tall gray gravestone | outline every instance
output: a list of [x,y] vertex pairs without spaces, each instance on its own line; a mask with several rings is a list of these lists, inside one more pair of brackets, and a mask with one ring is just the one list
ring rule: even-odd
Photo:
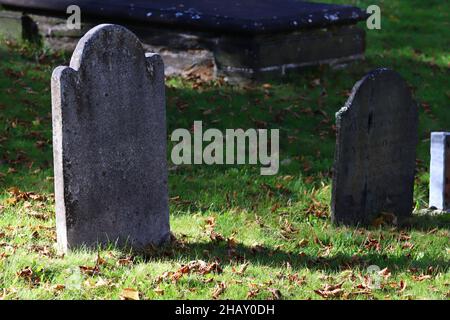
[[431,135],[431,152],[430,175],[430,190],[429,201],[430,207],[434,207],[440,210],[450,211],[450,132],[433,132]]
[[157,54],[146,54],[138,38],[128,30],[118,25],[99,25],[88,32],[79,42],[73,54],[69,67],[57,67],[52,74],[52,105],[56,211],[58,248],[64,252],[68,249],[83,246],[92,247],[109,243],[141,250],[148,245],[157,245],[169,240],[168,192],[167,179],[164,64]]
[[353,225],[368,225],[377,217],[382,214],[393,214],[400,220],[410,216],[413,208],[413,196],[416,154],[416,147],[418,139],[418,110],[407,84],[396,72],[386,69],[378,69],[368,74],[354,86],[352,93],[345,106],[336,114],[337,126],[337,138],[333,178],[332,199],[331,208],[333,221],[338,224]]

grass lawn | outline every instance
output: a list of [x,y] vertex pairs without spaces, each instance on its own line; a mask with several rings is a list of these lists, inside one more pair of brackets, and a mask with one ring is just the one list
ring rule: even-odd
[[[415,209],[426,208],[428,199],[429,139],[431,131],[450,129],[450,47],[448,34],[450,5],[447,1],[435,0],[345,1],[328,0],[324,2],[357,4],[362,7],[378,2],[382,9],[382,30],[367,31],[367,58],[344,69],[334,70],[327,67],[313,68],[282,82],[273,82],[244,88],[172,78],[167,80],[167,112],[169,133],[178,128],[191,128],[195,120],[203,120],[203,128],[280,128],[280,150],[282,165],[277,176],[259,176],[259,166],[170,166],[169,178],[171,225],[175,238],[170,246],[149,253],[146,257],[115,249],[81,250],[62,256],[55,251],[55,232],[51,132],[50,75],[55,66],[68,63],[68,57],[2,39],[0,48],[0,299],[117,299],[121,298],[164,299],[450,299],[450,293],[450,216],[416,216],[405,226],[400,227],[384,224],[365,229],[332,226],[329,215],[331,176],[335,138],[334,115],[344,104],[353,85],[367,72],[378,67],[389,67],[401,73],[411,86],[420,107],[420,127],[415,194]],[[369,272],[372,265],[379,266],[379,273]]]

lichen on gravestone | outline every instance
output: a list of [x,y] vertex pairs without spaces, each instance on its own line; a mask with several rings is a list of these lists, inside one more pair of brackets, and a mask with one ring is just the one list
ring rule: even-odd
[[164,67],[161,58],[155,54],[146,54],[138,38],[126,28],[116,25],[99,25],[88,32],[79,42],[73,54],[69,67],[57,67],[52,74],[52,103],[55,192],[58,246],[61,251],[82,246],[92,247],[112,243],[122,247],[142,249],[149,245],[160,245],[169,239],[169,224],[167,178]]

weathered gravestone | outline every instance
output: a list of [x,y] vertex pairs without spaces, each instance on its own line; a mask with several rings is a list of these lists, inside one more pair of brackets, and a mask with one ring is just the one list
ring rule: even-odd
[[377,216],[384,214],[394,215],[398,219],[403,219],[411,215],[413,204],[413,189],[414,185],[416,146],[418,139],[418,110],[407,84],[396,72],[386,69],[378,69],[367,75],[355,85],[351,95],[346,104],[336,115],[337,121],[337,141],[335,155],[331,209],[333,222],[340,224],[353,225],[357,224],[366,225],[371,223]]
[[88,32],[79,42],[72,57],[69,67],[57,67],[52,74],[53,136],[56,208],[58,245],[62,251],[83,245],[90,247],[111,242],[121,246],[130,246],[140,250],[149,245],[157,245],[166,241],[169,236],[168,194],[167,185],[165,96],[163,63],[158,55],[145,53],[139,40],[133,33],[118,25],[99,25]]
[[450,211],[450,132],[433,132],[431,135],[431,152],[430,175],[430,198],[429,196],[430,207],[434,207],[440,210],[445,210]]

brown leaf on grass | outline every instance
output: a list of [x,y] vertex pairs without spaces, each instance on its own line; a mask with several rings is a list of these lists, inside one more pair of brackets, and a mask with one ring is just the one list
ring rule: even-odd
[[375,239],[370,236],[372,235],[369,235],[364,244],[365,248],[369,250],[381,251],[381,246],[378,240]]
[[356,286],[356,288],[368,293],[371,293],[373,288],[374,288],[374,284],[373,280],[370,276],[366,275],[364,276],[359,276],[361,283]]
[[330,245],[323,246],[320,250],[318,254],[319,257],[324,257],[322,258],[328,257],[331,253],[331,251],[333,247],[330,243]]
[[20,189],[16,187],[12,187],[8,189],[8,193],[9,193],[11,197],[6,200],[7,204],[14,205],[18,202],[23,200],[24,201],[30,200],[39,201],[45,201],[46,197],[42,195],[37,194],[33,192],[23,192],[19,190]]
[[124,289],[123,289],[120,295],[121,300],[140,300],[139,296],[139,292],[137,290],[130,288],[126,288]]
[[200,87],[205,83],[210,82],[214,79],[214,66],[212,62],[207,62],[209,63],[196,64],[186,70],[182,71],[182,76],[192,81],[194,81],[193,88],[196,89]]
[[315,216],[319,218],[327,218],[329,215],[329,210],[327,205],[322,203],[318,201],[313,197],[312,196],[311,201],[312,202],[306,210],[306,214]]
[[222,281],[223,282],[218,283],[213,290],[212,297],[215,300],[217,300],[221,294],[223,294],[227,287],[226,283]]
[[386,280],[391,276],[391,271],[387,268],[385,268],[381,270],[377,273],[381,276]]
[[303,248],[307,246],[308,246],[309,242],[307,239],[303,239],[299,241],[298,246],[298,247]]
[[203,275],[211,273],[215,273],[219,274],[223,272],[222,268],[221,267],[218,262],[214,262],[210,264],[201,264],[203,265],[199,266],[198,271],[201,275]]
[[16,273],[18,277],[30,279],[33,275],[33,271],[32,271],[31,267],[25,267],[25,268],[21,270]]
[[90,276],[97,275],[100,273],[100,270],[98,265],[93,266],[95,267],[87,266],[79,266],[80,271],[85,274]]
[[231,238],[227,238],[227,247],[230,248],[236,248],[237,246],[237,240],[233,237],[229,237]]
[[257,287],[256,289],[252,289],[248,291],[246,298],[249,299],[251,299],[256,298],[259,293],[259,289]]
[[430,279],[433,277],[430,275],[425,275],[424,274],[417,276],[413,275],[412,277],[414,281],[420,282],[426,280]]
[[159,288],[155,288],[154,291],[155,293],[162,296],[163,294],[164,296],[164,292],[165,293],[163,289]]
[[255,242],[255,243],[252,244],[251,249],[251,250],[253,254],[258,253],[260,253],[264,251],[264,249],[263,245],[260,244]]
[[286,218],[284,221],[284,223],[281,227],[281,234],[284,238],[288,239],[292,238],[292,236],[298,232],[298,228],[297,230]]
[[207,227],[214,228],[216,224],[215,218],[213,217],[209,217],[205,219],[205,223]]
[[272,297],[271,295],[271,300],[280,300],[282,299],[282,295],[280,290],[279,289],[269,288],[268,287],[268,291],[271,293]]
[[50,218],[47,214],[34,211],[29,211],[28,213],[27,211],[27,215],[34,218],[45,221],[49,219]]
[[402,244],[402,249],[412,249],[414,246],[415,245],[410,242],[404,242],[406,243]]
[[234,273],[238,275],[243,275],[245,272],[250,263],[248,262],[247,262],[243,264],[237,272],[234,268],[233,266],[233,269]]
[[128,266],[133,264],[133,258],[130,256],[126,256],[128,257],[118,259],[117,264],[117,265],[122,266]]
[[225,237],[219,233],[213,230],[210,233],[210,239],[214,242],[220,242],[225,241]]
[[399,241],[403,242],[407,242],[407,241],[411,240],[411,236],[406,233],[403,230],[399,235]]
[[331,298],[335,298],[340,297],[343,293],[344,292],[342,288],[341,288],[343,283],[341,283],[339,284],[334,285],[326,284],[324,287],[324,288],[318,290],[314,290],[315,293],[326,299]]
[[51,288],[55,291],[63,291],[66,287],[65,285],[61,284],[57,284],[55,285]]
[[406,281],[402,280],[401,280],[399,284],[399,288],[400,287],[399,293],[404,292],[407,286]]
[[185,265],[182,265],[176,272],[169,276],[173,282],[177,282],[183,275],[188,274],[195,272],[201,275],[205,275],[211,273],[221,274],[223,271],[221,267],[218,262],[208,263],[204,261],[200,260],[192,261]]
[[294,273],[296,274],[292,274],[288,275],[288,278],[289,282],[294,283],[299,286],[300,286],[306,283],[306,276],[299,276],[298,273]]
[[25,267],[25,268],[21,270],[16,273],[17,276],[26,280],[32,285],[36,285],[40,283],[41,281],[40,277],[35,274],[31,268],[32,267]]
[[397,283],[398,282],[391,282],[387,284],[390,288],[394,289],[398,289],[398,292],[401,293],[406,289],[406,282],[403,280],[401,280],[401,281]]

